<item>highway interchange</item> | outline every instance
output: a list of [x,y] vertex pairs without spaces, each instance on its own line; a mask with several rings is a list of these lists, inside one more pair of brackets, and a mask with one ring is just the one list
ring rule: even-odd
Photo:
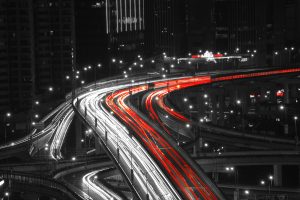
[[[34,130],[30,135],[22,139],[1,147],[2,151],[26,144],[31,144],[30,152],[31,156],[37,155],[39,151],[47,152],[47,157],[57,160],[63,159],[60,150],[69,127],[75,114],[79,114],[85,122],[91,127],[117,167],[122,173],[136,195],[141,199],[225,199],[224,195],[214,183],[206,176],[204,172],[176,143],[176,136],[172,134],[177,130],[183,137],[192,138],[188,131],[187,126],[195,126],[195,124],[166,104],[164,100],[165,96],[173,91],[204,84],[208,84],[216,82],[275,75],[286,73],[299,73],[300,69],[275,70],[260,72],[252,72],[214,77],[207,75],[171,77],[162,79],[155,77],[151,79],[143,76],[132,79],[120,79],[99,83],[96,88],[91,85],[77,91],[77,96],[72,103],[70,98],[42,120],[46,125],[43,130]],[[93,177],[97,174],[93,171],[83,177],[83,182],[93,188],[104,199],[119,199],[115,194],[109,193],[93,183]],[[144,107],[147,111],[148,116],[132,105],[131,97],[147,92],[144,98]],[[175,128],[164,122],[166,118],[181,124]],[[164,111],[157,114],[157,110]]]

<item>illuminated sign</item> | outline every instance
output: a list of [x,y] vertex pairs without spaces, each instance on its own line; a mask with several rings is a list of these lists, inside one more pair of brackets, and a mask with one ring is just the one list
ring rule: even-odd
[[279,90],[276,92],[276,96],[279,97],[283,97],[284,95],[284,90],[282,89],[283,90]]

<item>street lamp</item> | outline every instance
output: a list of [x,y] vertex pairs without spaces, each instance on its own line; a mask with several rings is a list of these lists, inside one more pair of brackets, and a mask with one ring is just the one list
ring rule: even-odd
[[295,130],[295,135],[296,145],[298,145],[298,138],[297,125],[298,116],[294,116]]
[[4,117],[4,123],[5,137],[5,141],[4,139],[6,145],[7,139],[7,119],[11,118],[12,114],[9,112],[8,111]]
[[269,193],[270,195],[271,186],[272,188],[273,179],[274,179],[273,175],[271,175],[268,177],[270,181],[269,186]]
[[51,93],[53,91],[53,87],[50,86],[48,89]]
[[280,110],[284,110],[285,106],[284,108],[284,105],[280,105],[279,108]]
[[261,180],[260,183],[261,185],[265,185],[265,181],[263,180]]

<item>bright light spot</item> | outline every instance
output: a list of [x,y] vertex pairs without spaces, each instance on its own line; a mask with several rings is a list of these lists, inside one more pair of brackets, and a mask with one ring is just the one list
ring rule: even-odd
[[155,97],[155,100],[159,100],[159,98],[157,97]]
[[38,105],[39,105],[39,101],[35,101],[35,104]]
[[101,67],[102,65],[100,63],[96,66]]
[[285,107],[282,105],[280,105],[279,109],[282,110],[284,110]]
[[186,102],[189,100],[186,98],[183,99],[185,103]]
[[66,79],[69,80],[70,78],[70,76],[66,76]]
[[121,60],[118,62],[121,64],[124,62]]
[[48,89],[51,93],[53,91],[53,87],[49,87]]
[[83,80],[82,79],[81,84],[84,84],[86,82]]
[[35,114],[35,118],[39,118],[39,115],[37,114]]
[[156,61],[152,60],[150,61],[153,63]]
[[204,147],[208,147],[210,145],[208,143],[204,143]]
[[186,127],[189,128],[190,128],[190,124],[186,124]]
[[249,196],[250,192],[249,190],[245,190],[244,192],[247,196],[248,194]]
[[191,61],[188,61],[189,66],[191,63]]
[[164,78],[167,76],[164,74],[161,76]]
[[32,122],[33,127],[35,125],[37,124],[34,122]]
[[9,192],[5,192],[5,196],[9,197],[8,196],[10,195]]
[[189,105],[189,109],[193,109],[193,105]]
[[241,104],[241,100],[237,100],[236,102],[239,106]]
[[263,180],[261,180],[260,184],[263,185],[265,185],[265,181]]
[[5,181],[3,180],[0,181],[0,186],[4,185]]
[[167,116],[166,114],[165,118],[169,118],[168,114]]
[[143,64],[140,64],[140,68],[143,68]]
[[269,177],[269,180],[273,180],[273,176],[271,174]]
[[298,120],[298,116],[294,116],[294,120]]
[[116,61],[116,59],[113,58],[112,61],[114,64]]
[[170,64],[172,65],[169,67],[174,68],[174,64]]
[[84,139],[81,139],[82,144],[84,141]]
[[6,112],[6,117],[11,117],[11,113],[9,111],[7,114]]
[[203,117],[202,119],[201,117],[200,122],[203,123],[204,121]]
[[206,94],[204,94],[204,98],[208,98],[208,95]]
[[48,151],[48,147],[45,147],[45,151]]
[[72,159],[70,160],[75,161],[76,159],[76,157],[72,157]]
[[229,167],[226,167],[225,170],[228,171],[229,171]]
[[15,143],[13,142],[12,141],[11,146],[15,146]]

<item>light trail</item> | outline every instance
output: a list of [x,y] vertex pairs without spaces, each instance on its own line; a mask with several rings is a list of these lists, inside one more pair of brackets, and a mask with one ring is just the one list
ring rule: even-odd
[[106,200],[124,200],[120,196],[116,194],[111,190],[102,184],[98,182],[97,182],[96,178],[97,180],[96,174],[103,170],[97,170],[84,175],[84,177],[82,179],[84,185],[90,190],[91,190],[98,195],[101,199]]

